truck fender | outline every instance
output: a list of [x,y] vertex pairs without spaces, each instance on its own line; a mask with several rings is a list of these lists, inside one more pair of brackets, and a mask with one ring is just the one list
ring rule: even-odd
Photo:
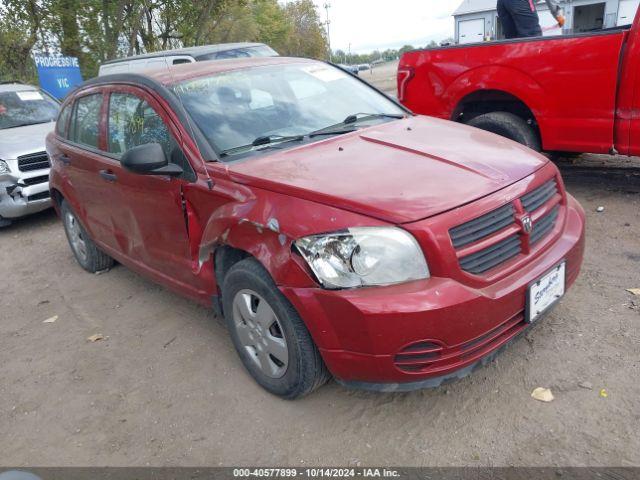
[[474,93],[487,90],[500,91],[517,98],[532,111],[542,130],[545,116],[550,111],[556,111],[555,99],[548,96],[543,87],[535,79],[518,69],[502,66],[493,65],[478,67],[467,71],[458,77],[447,88],[443,95],[443,99],[451,116],[456,111],[465,98]]

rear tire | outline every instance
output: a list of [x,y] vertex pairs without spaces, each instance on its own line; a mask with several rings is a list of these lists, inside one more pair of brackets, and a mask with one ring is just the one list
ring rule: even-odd
[[330,375],[306,326],[294,308],[278,289],[269,274],[257,260],[248,258],[235,264],[224,278],[222,293],[224,316],[235,347],[245,367],[259,385],[271,393],[286,399],[296,399],[307,395],[325,383],[329,379]]
[[67,202],[63,200],[60,206],[61,215],[67,238],[71,249],[76,259],[82,268],[91,273],[94,273],[110,269],[114,264],[114,260],[99,249],[89,236],[79,221]]
[[538,152],[541,152],[541,142],[538,134],[535,129],[519,116],[508,112],[492,112],[472,118],[467,124],[474,127],[497,134],[526,146]]
[[8,219],[4,218],[0,216],[0,228],[2,228],[10,226],[12,223],[12,221]]

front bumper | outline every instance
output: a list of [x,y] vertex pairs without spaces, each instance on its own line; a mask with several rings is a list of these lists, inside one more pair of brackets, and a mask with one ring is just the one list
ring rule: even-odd
[[50,207],[51,203],[48,180],[38,183],[30,185],[24,182],[32,179],[48,177],[49,170],[29,172],[28,176],[18,178],[7,175],[0,177],[0,218],[11,219],[17,218],[42,211]]
[[[564,224],[560,235],[542,252],[514,273],[482,288],[472,287],[450,278],[438,277],[396,286],[338,291],[281,287],[282,291],[304,319],[330,371],[339,382],[351,386],[386,391],[402,391],[440,385],[443,381],[467,375],[477,366],[491,360],[496,352],[529,326],[524,320],[525,300],[527,286],[563,260],[567,261],[566,286],[570,287],[578,276],[584,254],[584,212],[577,202],[569,197]],[[428,358],[427,365],[413,371],[403,363],[416,346],[440,347],[439,352],[421,357]]]

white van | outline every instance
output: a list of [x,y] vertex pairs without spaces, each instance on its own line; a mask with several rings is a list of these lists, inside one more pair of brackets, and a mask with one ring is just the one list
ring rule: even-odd
[[265,44],[257,43],[228,43],[162,51],[108,61],[101,65],[99,69],[99,76],[120,73],[129,73],[152,69],[165,69],[172,65],[201,61],[248,57],[261,57],[278,56],[278,53]]

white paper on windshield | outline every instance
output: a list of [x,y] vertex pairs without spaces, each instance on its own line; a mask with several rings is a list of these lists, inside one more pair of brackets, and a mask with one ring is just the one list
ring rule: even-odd
[[41,93],[37,91],[23,91],[19,92],[16,92],[16,93],[20,100],[25,101],[32,101],[43,100],[43,97]]
[[324,82],[329,82],[341,79],[348,75],[336,68],[333,68],[322,66],[313,65],[305,68],[306,72]]

